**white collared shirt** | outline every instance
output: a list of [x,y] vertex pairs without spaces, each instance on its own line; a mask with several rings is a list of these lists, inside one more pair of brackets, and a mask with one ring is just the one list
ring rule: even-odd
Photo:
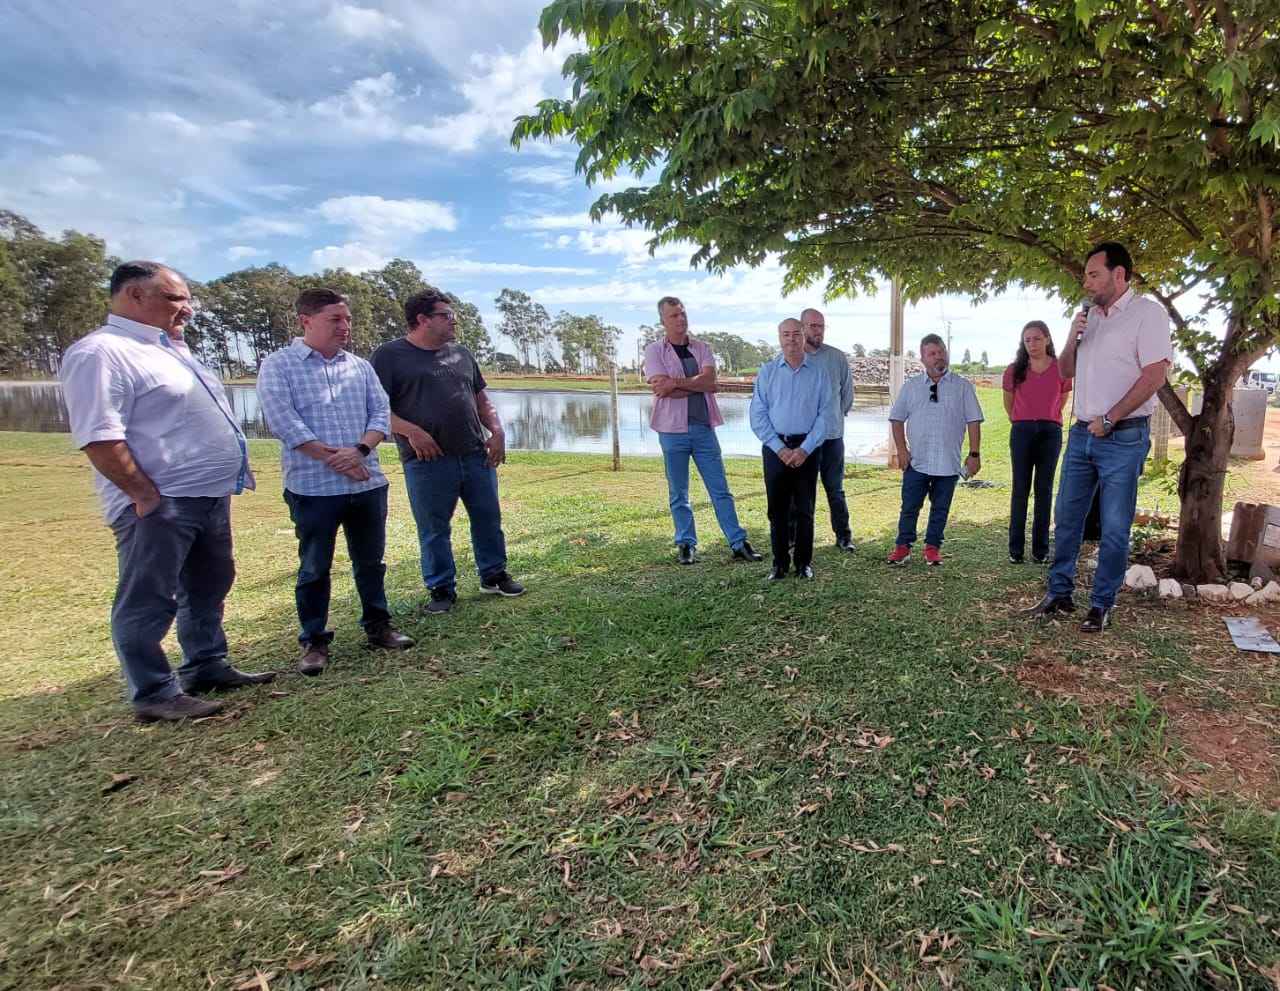
[[[1129,288],[1104,315],[1100,306],[1090,308],[1084,342],[1077,348],[1074,387],[1074,409],[1077,419],[1090,420],[1108,413],[1138,380],[1144,367],[1159,361],[1171,361],[1172,351],[1169,318],[1163,307],[1153,300],[1138,296]],[[1154,394],[1128,416],[1145,416],[1153,413],[1157,400]]]
[[[152,480],[162,495],[182,497],[219,497],[254,487],[244,437],[231,412],[221,382],[183,348],[173,347],[160,329],[112,314],[106,324],[66,349],[59,373],[74,441],[79,448],[100,441],[125,441],[138,467]],[[95,482],[107,521],[112,522],[133,503],[130,496],[95,470]]]

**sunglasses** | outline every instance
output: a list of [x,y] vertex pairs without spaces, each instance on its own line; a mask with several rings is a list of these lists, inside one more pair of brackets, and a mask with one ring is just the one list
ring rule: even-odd
[[938,383],[933,381],[930,385],[930,394],[929,401],[936,403],[938,402]]

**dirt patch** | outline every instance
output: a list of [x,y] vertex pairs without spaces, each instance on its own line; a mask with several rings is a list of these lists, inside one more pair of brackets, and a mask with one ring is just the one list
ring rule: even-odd
[[1277,739],[1276,726],[1258,713],[1245,710],[1211,711],[1185,699],[1165,696],[1158,703],[1168,718],[1168,728],[1181,744],[1187,756],[1184,781],[1189,778],[1204,790],[1233,793],[1258,800],[1272,807],[1280,805],[1280,743]]
[[1065,697],[1085,708],[1122,704],[1125,699],[1125,691],[1113,685],[1099,684],[1097,672],[1091,671],[1086,672],[1076,666],[1057,659],[1047,652],[1030,655],[1015,671],[1016,680],[1046,696]]

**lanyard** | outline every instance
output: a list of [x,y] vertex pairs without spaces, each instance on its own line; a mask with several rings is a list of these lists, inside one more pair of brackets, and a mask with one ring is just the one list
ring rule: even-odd
[[[248,466],[247,446],[243,433],[226,408],[225,397],[220,399],[194,365],[174,348],[167,335],[162,332],[159,336],[160,343],[177,360],[188,369],[210,397],[232,428],[240,448],[242,458],[234,494],[241,494],[244,490]],[[193,356],[193,360],[203,368],[203,363]]]

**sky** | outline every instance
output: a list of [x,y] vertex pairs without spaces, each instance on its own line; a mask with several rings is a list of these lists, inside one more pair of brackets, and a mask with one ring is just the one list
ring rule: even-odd
[[[414,261],[428,281],[478,306],[498,350],[514,350],[499,334],[495,299],[504,287],[525,291],[552,313],[596,314],[621,329],[620,362],[634,361],[639,326],[656,323],[655,301],[662,295],[680,296],[689,312],[691,333],[719,331],[775,343],[777,322],[813,305],[826,314],[827,342],[842,349],[887,347],[890,293],[823,303],[821,284],[784,298],[777,263],[714,276],[688,265],[697,245],[669,245],[650,255],[647,231],[589,220],[589,206],[606,186],[589,187],[574,171],[576,148],[569,142],[510,145],[514,117],[568,91],[560,69],[571,47],[545,50],[537,30],[539,0],[354,0],[207,0],[160,5],[129,0],[10,0],[0,7],[0,37],[7,38],[0,73],[0,206],[26,216],[51,236],[71,228],[103,237],[115,256],[160,260],[201,281],[274,260],[303,275],[334,267],[360,272],[399,257]],[[975,307],[965,297],[938,297],[907,308],[905,345],[915,350],[924,333],[950,333],[954,360],[987,352],[992,364],[1011,360],[1026,320],[1043,318],[1061,339],[1069,322],[1068,302],[1025,289]]]

